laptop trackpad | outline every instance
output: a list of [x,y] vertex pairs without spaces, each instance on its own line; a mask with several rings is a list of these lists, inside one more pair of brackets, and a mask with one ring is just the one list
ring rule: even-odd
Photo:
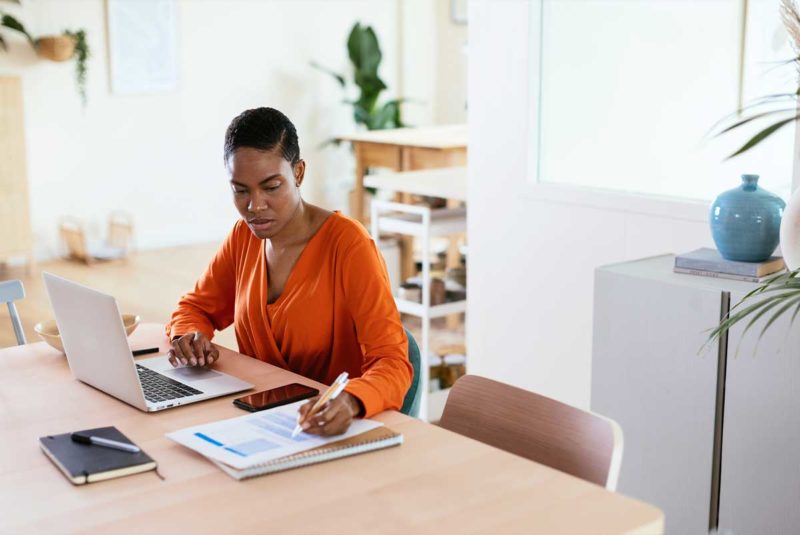
[[165,375],[183,382],[191,381],[192,382],[213,379],[218,377],[222,377],[222,374],[204,367],[182,367],[176,369],[160,371]]

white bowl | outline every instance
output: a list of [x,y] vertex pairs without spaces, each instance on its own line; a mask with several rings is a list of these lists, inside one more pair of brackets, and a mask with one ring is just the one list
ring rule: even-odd
[[[34,327],[35,331],[44,342],[61,352],[64,353],[63,345],[60,336],[57,325],[55,320],[51,319],[43,322],[37,323]],[[121,314],[125,328],[126,334],[129,335],[136,329],[141,320],[140,316],[132,314]]]

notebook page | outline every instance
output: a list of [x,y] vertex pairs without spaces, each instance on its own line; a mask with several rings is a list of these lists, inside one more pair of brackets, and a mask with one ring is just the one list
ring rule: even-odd
[[242,469],[358,435],[384,425],[377,421],[362,419],[354,420],[346,433],[332,437],[321,437],[301,432],[294,440],[291,435],[297,421],[298,407],[306,401],[300,401],[295,403],[242,416],[178,430],[167,434],[167,437],[205,456],[237,468]]

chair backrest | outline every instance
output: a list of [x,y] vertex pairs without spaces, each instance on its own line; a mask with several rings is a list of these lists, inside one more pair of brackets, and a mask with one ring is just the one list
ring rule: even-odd
[[109,214],[107,242],[108,246],[122,250],[126,253],[131,249],[133,234],[133,217],[130,213],[123,211],[116,211]]
[[91,263],[92,259],[88,249],[87,240],[81,222],[77,218],[71,217],[64,217],[60,219],[59,227],[60,235],[67,249],[70,258],[82,261],[86,263]]
[[400,412],[410,416],[417,417],[419,413],[419,405],[422,392],[420,388],[421,360],[421,355],[418,345],[410,332],[406,329],[405,331],[408,339],[408,349],[409,359],[413,368],[413,376],[411,385],[408,390],[406,395]]
[[581,410],[538,394],[479,376],[465,375],[459,379],[451,389],[439,425],[447,429],[603,486],[610,490],[615,490],[622,458],[622,431],[617,423],[605,417]]
[[0,282],[0,304],[4,303],[7,304],[12,324],[18,344],[21,345],[26,344],[26,340],[20,319],[15,306],[14,301],[24,298],[25,296],[23,284],[19,279]]

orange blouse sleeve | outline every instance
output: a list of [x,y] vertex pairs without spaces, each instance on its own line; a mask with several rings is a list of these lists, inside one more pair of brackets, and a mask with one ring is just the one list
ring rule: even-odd
[[212,340],[215,330],[223,330],[233,322],[234,316],[236,279],[235,274],[235,258],[233,254],[240,224],[237,223],[220,247],[203,274],[197,281],[193,290],[182,296],[165,329],[167,336],[171,338],[195,331],[200,331]]
[[413,376],[413,369],[408,357],[408,341],[394,301],[386,267],[382,257],[371,239],[366,236],[346,250],[342,263],[342,277],[346,302],[354,321],[357,339],[363,350],[362,376],[351,380],[345,390],[359,399],[365,408],[365,418],[386,410],[400,410]]

